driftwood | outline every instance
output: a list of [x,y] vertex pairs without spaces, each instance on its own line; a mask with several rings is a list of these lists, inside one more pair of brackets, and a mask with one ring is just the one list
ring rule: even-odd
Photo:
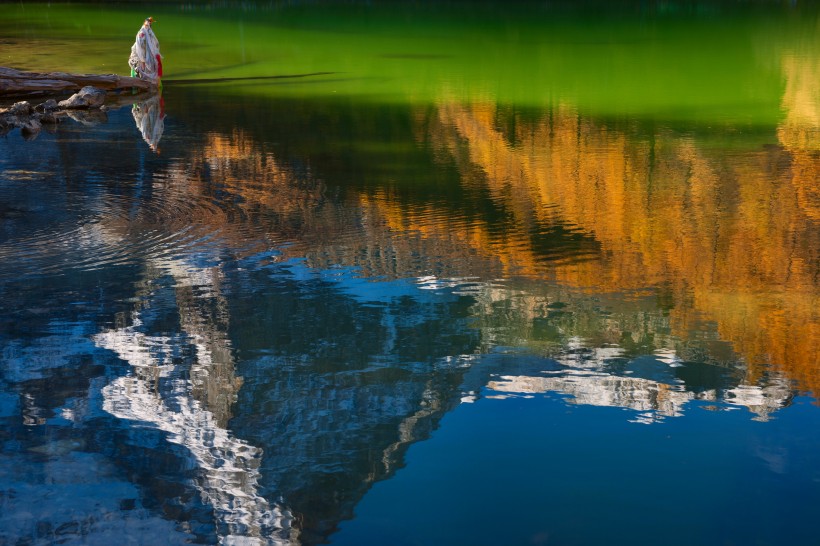
[[103,75],[89,74],[73,74],[58,72],[45,73],[25,72],[5,67],[0,67],[0,98],[51,96],[77,91],[84,87],[88,86],[111,91],[118,91],[132,89],[150,92],[157,89],[156,84],[137,78],[108,74]]

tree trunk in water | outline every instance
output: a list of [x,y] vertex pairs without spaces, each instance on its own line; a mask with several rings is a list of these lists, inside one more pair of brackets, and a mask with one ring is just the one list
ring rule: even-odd
[[108,90],[120,90],[134,88],[145,91],[156,90],[156,85],[150,82],[136,78],[111,74],[102,75],[88,74],[73,74],[58,72],[46,73],[24,72],[0,66],[0,98],[44,96],[73,92],[87,86]]

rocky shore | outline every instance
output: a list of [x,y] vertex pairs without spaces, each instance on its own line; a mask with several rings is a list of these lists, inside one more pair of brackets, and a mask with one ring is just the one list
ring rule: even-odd
[[69,111],[77,111],[96,112],[96,117],[104,116],[107,109],[105,103],[106,93],[102,90],[89,86],[83,88],[69,98],[58,102],[54,99],[49,99],[35,106],[26,101],[17,102],[7,109],[0,109],[0,135],[6,134],[16,128],[20,128],[22,136],[27,139],[34,139],[44,126],[53,126],[60,122],[60,118],[71,115]]
[[141,93],[133,95],[110,95],[103,90],[88,85],[65,100],[48,99],[41,103],[34,105],[27,101],[19,101],[6,108],[0,107],[0,137],[19,128],[24,139],[33,140],[43,130],[53,129],[66,117],[84,124],[106,123],[108,109],[144,100],[151,94]]

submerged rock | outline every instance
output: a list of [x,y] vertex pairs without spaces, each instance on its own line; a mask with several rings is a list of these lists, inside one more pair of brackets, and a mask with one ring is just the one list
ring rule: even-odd
[[54,113],[49,111],[41,115],[39,119],[42,124],[54,125],[58,123],[59,119]]
[[31,106],[29,102],[25,101],[21,101],[14,104],[5,112],[9,115],[16,116],[27,116],[32,114],[34,110]]
[[107,122],[108,118],[107,113],[101,109],[95,109],[93,110],[70,110],[66,111],[66,115],[75,121],[87,126],[91,126]]
[[35,110],[42,113],[50,112],[59,108],[57,101],[54,99],[50,99],[40,104],[35,107]]
[[91,86],[86,86],[69,98],[58,103],[58,107],[64,109],[76,109],[99,108],[104,104],[106,95],[105,91]]
[[25,140],[32,140],[36,138],[42,128],[41,122],[36,117],[30,119],[25,123],[21,126],[21,132]]

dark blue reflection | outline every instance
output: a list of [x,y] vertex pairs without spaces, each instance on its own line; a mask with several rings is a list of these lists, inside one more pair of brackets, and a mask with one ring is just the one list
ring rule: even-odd
[[[676,304],[662,287],[647,287],[647,295],[589,293],[550,280],[498,278],[494,256],[452,255],[459,248],[422,246],[420,231],[365,230],[374,222],[365,203],[390,198],[383,206],[398,215],[428,207],[444,218],[457,215],[466,226],[482,224],[497,246],[516,230],[510,211],[479,184],[461,184],[482,174],[434,155],[410,128],[418,113],[402,106],[351,106],[337,100],[294,100],[273,105],[245,96],[214,110],[222,95],[169,93],[159,155],[146,140],[130,106],[111,112],[103,124],[90,128],[68,123],[30,143],[12,134],[3,141],[0,159],[0,540],[14,544],[73,542],[108,544],[126,534],[143,543],[384,544],[808,543],[814,537],[811,515],[819,509],[817,411],[785,374],[768,367],[755,378],[712,324],[684,339],[672,338],[669,311]],[[554,216],[519,229],[539,265],[601,259],[598,241]],[[367,147],[350,151],[349,140],[401,142],[398,161]],[[316,119],[328,122],[322,135],[313,130]],[[262,110],[273,113],[277,123],[258,118]]]

